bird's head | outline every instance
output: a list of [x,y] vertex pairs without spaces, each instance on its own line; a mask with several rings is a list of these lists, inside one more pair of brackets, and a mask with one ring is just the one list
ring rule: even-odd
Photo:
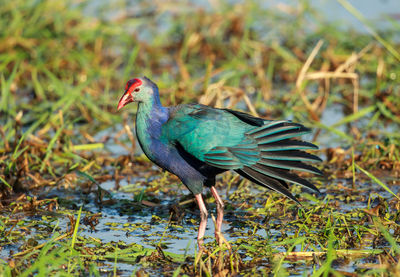
[[124,93],[119,102],[117,108],[118,110],[128,104],[132,102],[146,102],[151,100],[154,96],[155,91],[157,90],[157,86],[149,79],[145,77],[141,78],[135,78],[128,81],[126,85]]

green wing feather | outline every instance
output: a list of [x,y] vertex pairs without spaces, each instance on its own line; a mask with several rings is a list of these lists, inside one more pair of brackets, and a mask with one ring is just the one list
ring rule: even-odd
[[311,189],[319,191],[314,185],[290,172],[291,170],[304,171],[319,174],[323,174],[316,168],[303,162],[321,161],[318,157],[302,151],[308,149],[318,149],[314,144],[293,139],[311,131],[303,125],[286,121],[268,121],[230,110],[215,109],[207,106],[199,105],[181,105],[171,109],[170,119],[163,125],[162,137],[172,143],[178,143],[189,153],[198,159],[214,167],[228,170],[232,169],[250,180],[284,194],[290,198],[295,199],[287,189],[286,181],[302,185]]
[[248,157],[249,153],[238,150],[238,156],[233,155],[230,149],[240,145],[245,145],[250,143],[250,147],[256,147],[254,140],[250,141],[246,135],[247,132],[254,128],[254,126],[247,124],[231,113],[227,111],[197,104],[198,105],[182,105],[178,106],[171,111],[169,120],[164,124],[162,132],[164,138],[171,142],[177,142],[189,153],[198,159],[211,165],[225,169],[232,169],[239,168],[249,159],[256,161],[260,158]]

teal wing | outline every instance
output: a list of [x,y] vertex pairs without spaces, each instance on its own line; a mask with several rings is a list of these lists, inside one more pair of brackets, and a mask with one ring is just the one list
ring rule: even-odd
[[287,189],[286,181],[302,185],[317,191],[316,187],[306,180],[291,172],[291,170],[305,171],[317,174],[321,174],[320,170],[304,162],[322,161],[317,157],[302,150],[319,148],[310,143],[294,139],[296,137],[309,133],[309,129],[300,124],[284,121],[266,121],[237,112],[229,110],[214,109],[207,106],[197,105],[181,105],[173,111],[163,131],[165,136],[168,140],[179,144],[189,153],[198,159],[212,166],[227,170],[231,169],[235,170],[245,177],[261,185],[280,192],[296,201]]
[[[215,109],[207,106],[199,105],[179,105],[171,111],[169,120],[163,126],[162,137],[172,143],[178,143],[189,153],[198,159],[204,162],[208,162],[212,163],[212,157],[208,157],[207,153],[218,153],[232,147],[246,143],[247,139],[245,133],[254,128],[254,126],[247,124],[231,113],[227,111],[219,109]],[[237,168],[241,166],[241,161],[233,156],[230,157],[226,156],[224,162],[215,161],[215,165],[219,164],[221,168]]]

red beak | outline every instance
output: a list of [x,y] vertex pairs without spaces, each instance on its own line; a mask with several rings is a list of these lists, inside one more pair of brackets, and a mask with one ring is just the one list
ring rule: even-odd
[[126,92],[124,94],[119,101],[118,105],[117,110],[119,110],[126,105],[132,102],[133,102],[133,98],[131,94]]

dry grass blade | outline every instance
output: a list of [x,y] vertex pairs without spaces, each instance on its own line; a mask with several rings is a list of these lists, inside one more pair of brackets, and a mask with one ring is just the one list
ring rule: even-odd
[[[301,88],[307,72],[316,56],[323,45],[324,41],[323,40],[319,40],[313,49],[306,61],[303,65],[296,81],[296,87],[300,93],[302,91]],[[311,106],[310,104],[307,99],[307,101],[305,101],[305,105],[308,102],[310,108]]]
[[[320,258],[327,254],[327,251],[313,251],[315,252],[307,251],[298,251],[294,252],[275,253],[273,258],[279,258],[285,257],[285,259],[299,260],[308,259],[315,259],[313,258],[318,257]],[[367,257],[373,254],[379,254],[383,252],[383,250],[379,249],[375,249],[373,250],[335,250],[335,254],[338,256],[345,257]]]
[[311,115],[314,120],[319,120],[319,117],[316,115],[312,105],[304,93],[304,81],[308,70],[323,44],[323,40],[319,40],[310,54],[299,73],[296,83],[296,88],[301,97],[301,98],[303,102],[306,106]]
[[132,131],[128,124],[124,124],[124,128],[132,144],[132,149],[135,149],[136,147],[136,141],[135,139]]
[[[32,252],[32,251],[40,249],[44,247],[48,242],[46,242],[41,244],[40,244],[30,249],[20,252],[17,253],[12,256],[14,257],[23,256]],[[66,233],[59,236],[53,239],[52,241],[58,241],[63,239],[71,235],[72,233],[71,231],[70,233]]]
[[354,79],[358,79],[358,75],[355,73],[334,72],[333,72],[314,72],[310,73],[307,73],[307,76],[306,74],[305,79],[312,80],[322,79],[329,78],[341,78]]

